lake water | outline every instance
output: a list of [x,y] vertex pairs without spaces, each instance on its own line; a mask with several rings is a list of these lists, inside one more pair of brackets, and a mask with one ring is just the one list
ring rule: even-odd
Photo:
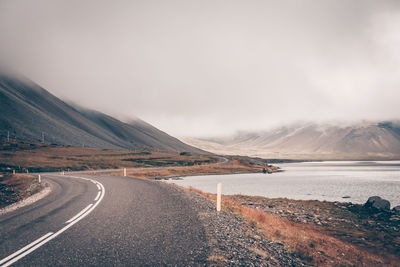
[[[183,180],[171,180],[169,181],[187,187],[191,186],[206,192],[216,193],[216,187],[217,183],[222,183],[223,194],[239,194],[272,197],[270,198],[284,197],[294,199],[311,200],[309,199],[359,203],[365,203],[369,196],[377,195],[390,201],[392,207],[400,204],[400,161],[355,162],[353,161],[342,161],[340,162],[316,162],[281,164],[275,164],[285,171],[283,172],[268,174],[257,173],[253,174],[214,175],[183,177]],[[351,198],[342,198],[347,196]]]

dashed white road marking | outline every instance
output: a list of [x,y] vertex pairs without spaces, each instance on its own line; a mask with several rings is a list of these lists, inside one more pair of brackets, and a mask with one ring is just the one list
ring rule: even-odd
[[34,251],[48,242],[62,233],[75,224],[81,220],[94,210],[97,206],[102,200],[105,194],[105,190],[104,186],[100,183],[94,180],[82,177],[74,176],[69,176],[67,177],[82,179],[90,181],[97,185],[98,189],[100,190],[97,195],[94,201],[96,201],[93,205],[93,202],[69,220],[67,221],[68,225],[67,225],[55,233],[50,232],[10,255],[0,261],[0,266],[5,267],[10,265]]

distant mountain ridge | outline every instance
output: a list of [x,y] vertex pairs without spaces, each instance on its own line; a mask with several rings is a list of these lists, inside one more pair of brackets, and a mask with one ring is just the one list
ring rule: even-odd
[[0,70],[0,136],[4,138],[10,132],[10,137],[25,141],[40,142],[43,131],[46,143],[52,143],[65,145],[95,147],[109,149],[123,149],[177,152],[187,151],[194,153],[207,153],[201,150],[186,144],[139,119],[135,119],[127,124],[100,112],[74,107],[62,101],[38,85],[26,78],[19,75],[11,74]]
[[268,131],[256,132],[243,132],[229,138],[189,138],[182,140],[187,143],[208,151],[215,153],[230,154],[238,154],[252,156],[257,156],[267,158],[314,159],[331,159],[335,160],[346,159],[400,159],[400,123],[395,121],[379,122],[367,122],[363,122],[343,125],[338,124],[320,123],[300,123],[273,129]]

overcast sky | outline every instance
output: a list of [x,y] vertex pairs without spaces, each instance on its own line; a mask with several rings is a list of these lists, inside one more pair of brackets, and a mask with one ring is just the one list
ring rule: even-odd
[[27,0],[0,0],[0,64],[15,68],[57,96],[69,101],[113,115],[125,120],[136,116],[175,136],[212,136],[232,133],[237,130],[262,129],[299,120],[376,120],[400,118],[400,1],[334,0],[294,1],[209,0],[156,1],[146,0],[141,1]]

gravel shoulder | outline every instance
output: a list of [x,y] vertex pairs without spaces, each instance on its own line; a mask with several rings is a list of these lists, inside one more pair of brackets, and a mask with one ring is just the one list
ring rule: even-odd
[[200,220],[205,229],[209,248],[208,247],[209,255],[207,259],[207,266],[305,266],[304,262],[294,254],[286,250],[281,243],[274,242],[266,238],[257,231],[256,227],[250,224],[240,216],[225,211],[217,212],[214,203],[202,196],[193,192],[176,187],[176,190],[183,191],[187,198],[193,203],[193,207],[198,214]]

